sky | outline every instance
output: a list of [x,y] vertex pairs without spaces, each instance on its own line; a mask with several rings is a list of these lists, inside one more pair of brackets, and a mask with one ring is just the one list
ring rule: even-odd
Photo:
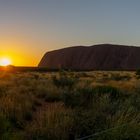
[[90,45],[107,43],[127,45],[133,45],[140,46],[140,15],[139,17],[140,9],[140,0],[0,0],[0,58],[5,57],[11,59],[13,65],[22,66],[37,66],[40,60],[45,53],[49,51],[66,47],[74,46],[79,45]]

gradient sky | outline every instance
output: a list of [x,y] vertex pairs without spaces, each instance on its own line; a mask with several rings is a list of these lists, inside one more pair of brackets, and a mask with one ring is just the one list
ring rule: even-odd
[[135,45],[140,46],[140,0],[0,0],[0,57],[8,57],[12,60],[14,65],[36,66],[45,52],[61,48],[78,45],[91,45],[96,44],[109,43],[131,45]]

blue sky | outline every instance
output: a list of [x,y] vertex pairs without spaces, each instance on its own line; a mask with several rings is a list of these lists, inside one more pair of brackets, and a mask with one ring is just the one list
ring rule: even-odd
[[8,54],[18,54],[22,51],[21,55],[26,56],[35,61],[31,64],[23,64],[26,65],[36,65],[39,61],[43,54],[48,51],[65,47],[77,45],[89,45],[105,43],[122,44],[131,45],[135,45],[140,46],[140,19],[139,15],[140,11],[140,0],[0,0],[0,54],[8,52]]

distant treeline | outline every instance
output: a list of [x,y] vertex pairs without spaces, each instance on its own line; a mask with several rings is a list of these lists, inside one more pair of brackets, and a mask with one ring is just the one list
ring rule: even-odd
[[53,69],[45,67],[33,67],[19,66],[10,66],[12,65],[8,66],[4,67],[6,66],[0,66],[0,71],[16,72],[51,72],[49,71],[53,72],[62,71],[62,70],[67,71],[76,71],[74,72],[83,71],[136,71],[136,69],[125,69],[125,70],[120,68],[119,70],[119,68],[109,69],[89,69],[85,70],[79,69],[70,69],[66,68],[60,69]]
[[32,67],[18,66],[5,66],[7,67],[0,66],[0,71],[16,72],[42,72],[55,71],[59,71],[55,69],[50,69],[43,67],[42,68],[38,67]]

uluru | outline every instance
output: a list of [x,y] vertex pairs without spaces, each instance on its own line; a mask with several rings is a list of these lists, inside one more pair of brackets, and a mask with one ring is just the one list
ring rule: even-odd
[[140,47],[130,46],[123,45],[103,44],[98,44],[100,45],[84,46],[75,46],[52,51],[46,53],[41,60],[38,66],[41,67],[45,67],[49,69],[62,69],[81,70],[132,70],[139,69],[140,67]]

